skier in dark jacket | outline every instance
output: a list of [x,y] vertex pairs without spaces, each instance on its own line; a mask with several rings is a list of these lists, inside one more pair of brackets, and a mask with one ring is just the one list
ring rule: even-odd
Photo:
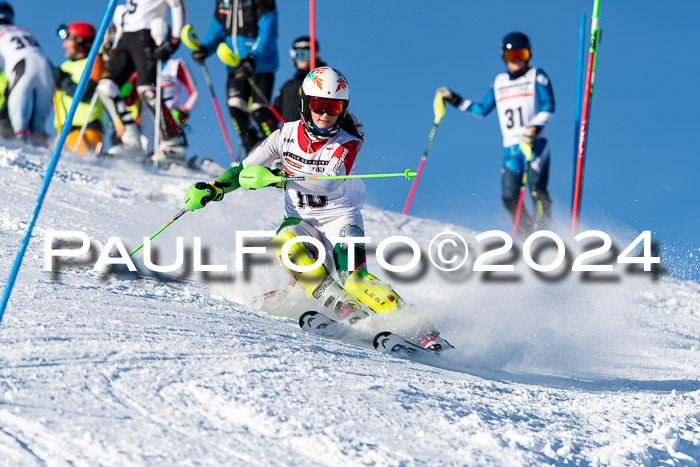
[[[299,119],[300,111],[299,102],[300,104],[301,86],[304,79],[310,70],[310,38],[307,36],[302,36],[294,41],[290,50],[291,60],[296,69],[295,75],[283,84],[276,96],[273,105],[285,121],[293,121]],[[320,59],[319,55],[320,49],[318,41],[315,41],[316,61],[316,67],[321,67],[326,65]]]
[[[278,70],[279,62],[277,42],[278,38],[278,14],[274,0],[216,0],[215,12],[206,35],[199,44],[198,50],[192,52],[192,59],[201,65],[207,57],[216,51],[218,45],[223,42],[241,59],[240,65],[235,68],[228,67],[227,92],[227,103],[236,130],[247,154],[264,138],[268,136],[279,127],[279,123],[270,110],[269,105],[274,83],[274,73]],[[250,124],[251,115],[265,135],[261,139],[258,135],[256,128]],[[254,92],[248,81],[249,77],[262,92],[264,99]],[[249,101],[252,97],[252,104],[248,115]]]

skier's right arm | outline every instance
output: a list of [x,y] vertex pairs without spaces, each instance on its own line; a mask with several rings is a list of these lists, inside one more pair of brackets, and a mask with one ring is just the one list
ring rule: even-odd
[[493,86],[488,90],[486,95],[481,103],[474,102],[468,99],[464,99],[457,93],[446,87],[441,87],[437,91],[442,94],[444,100],[448,102],[462,111],[467,112],[479,117],[483,117],[487,115],[496,107]]

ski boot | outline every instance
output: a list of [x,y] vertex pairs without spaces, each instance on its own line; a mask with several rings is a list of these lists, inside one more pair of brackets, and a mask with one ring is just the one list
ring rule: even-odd
[[344,284],[344,288],[353,296],[373,311],[377,313],[388,313],[398,311],[404,308],[406,305],[402,298],[386,283],[364,270],[355,270],[347,279]]
[[439,332],[433,331],[421,338],[419,343],[422,348],[436,352],[440,352],[449,349],[454,349],[454,347],[447,341],[444,338],[440,337]]
[[158,151],[153,154],[151,158],[151,161],[154,166],[162,167],[166,168],[172,164],[187,166],[188,164],[185,153],[185,148],[180,143],[179,138],[172,138],[161,143],[158,148]]
[[142,161],[144,157],[144,152],[141,145],[139,129],[135,123],[128,123],[123,126],[124,129],[121,135],[121,143],[113,146],[107,151],[108,155],[133,160]]
[[[411,307],[386,283],[364,270],[355,270],[345,282],[345,289],[353,296],[373,311],[380,314],[390,314],[406,312]],[[449,342],[442,338],[432,325],[425,322],[418,326],[419,330],[415,332],[414,336],[422,348],[437,352],[447,349],[454,348]]]
[[[339,320],[346,320],[351,323],[368,316],[361,308],[361,303],[344,289],[329,273],[323,264],[310,271],[300,272],[287,269],[305,291],[308,297],[316,299],[326,307],[334,311]],[[301,243],[295,243],[288,251],[288,258],[294,265],[311,266],[316,260],[311,254]],[[278,257],[281,257],[281,248],[284,243],[295,236],[292,232],[282,232],[275,237],[273,244]]]
[[14,136],[15,140],[22,143],[27,144],[29,143],[29,134],[27,130],[20,130],[16,132],[15,131]]
[[33,146],[39,148],[48,148],[48,134],[42,132],[37,133],[30,133],[30,140]]
[[0,118],[0,138],[10,140],[14,138],[14,131],[9,120],[8,119]]
[[361,304],[356,298],[351,295],[326,271],[326,275],[320,284],[311,292],[311,296],[320,302],[326,307],[334,311],[339,320],[353,323],[368,316],[368,314],[361,309]]

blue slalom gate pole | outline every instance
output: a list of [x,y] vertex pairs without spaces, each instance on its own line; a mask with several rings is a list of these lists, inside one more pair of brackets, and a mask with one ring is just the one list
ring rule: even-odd
[[0,310],[0,323],[5,310],[25,253],[51,180],[54,173],[64,145],[71,128],[75,113],[85,91],[92,69],[105,33],[112,19],[118,0],[110,0],[101,21],[90,51],[87,58],[87,62],[73,97],[72,103],[62,127],[54,150],[47,169],[37,201],[25,234],[22,240],[4,290]]
[[[577,73],[576,92],[575,119],[573,145],[573,167],[576,167],[578,155],[578,148],[580,129],[580,123],[582,107],[582,93],[585,58],[585,40],[586,16],[584,12],[580,12],[578,60]],[[573,169],[572,182],[572,207],[574,202],[575,192],[576,171]]]

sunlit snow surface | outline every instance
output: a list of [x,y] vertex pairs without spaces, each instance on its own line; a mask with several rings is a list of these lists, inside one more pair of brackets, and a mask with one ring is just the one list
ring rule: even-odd
[[[597,464],[698,465],[700,454],[700,285],[696,282],[620,272],[602,280],[583,281],[571,272],[551,281],[536,277],[519,260],[515,280],[487,280],[481,272],[440,273],[428,264],[422,275],[391,275],[379,267],[371,251],[370,269],[391,282],[422,318],[431,320],[458,349],[431,365],[392,358],[370,349],[367,344],[326,339],[299,331],[295,318],[314,305],[296,288],[260,303],[259,297],[288,283],[270,250],[245,265],[250,275],[234,271],[235,231],[276,229],[282,218],[282,192],[272,189],[228,194],[223,202],[183,216],[154,240],[159,265],[174,261],[175,237],[183,236],[191,265],[193,236],[201,237],[207,264],[228,264],[229,274],[212,273],[205,279],[186,265],[179,273],[158,277],[144,268],[141,252],[135,255],[140,274],[102,274],[91,269],[98,254],[44,273],[44,235],[47,230],[80,230],[102,243],[119,236],[129,251],[180,211],[185,188],[197,180],[210,181],[215,175],[173,169],[159,173],[127,162],[84,159],[68,154],[60,161],[0,328],[0,465],[114,465],[137,464],[282,465]],[[6,281],[43,178],[50,153],[10,144],[0,148],[0,174],[4,201],[0,210],[0,279]],[[431,238],[443,231],[459,232],[475,247],[473,230],[365,207],[365,227],[374,247],[389,235],[409,235],[426,251]],[[381,330],[382,320],[372,319],[362,325],[368,333]],[[629,243],[637,234],[608,232]]]

